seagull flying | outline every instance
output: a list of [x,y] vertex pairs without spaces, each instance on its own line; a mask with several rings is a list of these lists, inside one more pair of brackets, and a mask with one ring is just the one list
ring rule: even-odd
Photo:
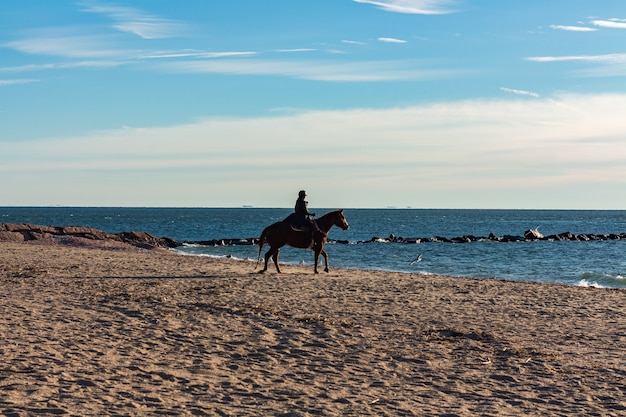
[[418,257],[411,261],[410,261],[409,265],[411,265],[417,262],[420,262],[422,259],[422,254],[419,254]]

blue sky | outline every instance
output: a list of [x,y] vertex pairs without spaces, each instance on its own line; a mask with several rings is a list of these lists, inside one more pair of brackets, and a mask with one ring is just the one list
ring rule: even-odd
[[71,1],[24,0],[3,2],[0,8],[0,174],[4,180],[0,205],[271,207],[291,207],[301,188],[308,190],[310,207],[529,208],[569,208],[626,209],[626,12],[623,1],[349,0],[169,0]]

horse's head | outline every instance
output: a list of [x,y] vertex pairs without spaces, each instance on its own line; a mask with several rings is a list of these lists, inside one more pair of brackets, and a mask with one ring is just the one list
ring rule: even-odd
[[344,215],[343,214],[343,209],[341,209],[336,212],[337,214],[334,223],[335,226],[339,227],[344,230],[348,230],[349,229],[349,225]]

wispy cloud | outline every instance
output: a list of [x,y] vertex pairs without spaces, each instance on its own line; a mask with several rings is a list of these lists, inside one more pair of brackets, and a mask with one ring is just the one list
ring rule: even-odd
[[21,39],[7,42],[3,44],[3,46],[14,49],[22,53],[72,58],[109,58],[129,55],[129,51],[122,50],[117,47],[111,36],[105,35],[97,35],[86,33],[76,28],[50,28],[31,31],[30,35]]
[[120,61],[83,61],[81,62],[63,63],[41,64],[32,64],[10,67],[0,67],[0,72],[8,73],[13,72],[29,72],[62,69],[87,68],[112,68],[125,64]]
[[589,64],[587,68],[572,68],[569,73],[576,77],[592,77],[596,78],[607,77],[626,77],[626,53],[620,53],[618,54],[590,55],[551,56],[530,57],[525,59],[529,61],[544,63],[559,62],[580,62]]
[[352,0],[358,3],[372,4],[386,11],[390,12],[410,14],[419,14],[432,15],[453,13],[456,11],[449,6],[454,6],[456,2],[451,0]]
[[[316,52],[313,48],[277,49],[265,51],[206,51],[194,49],[166,50],[136,50],[120,48],[119,35],[93,35],[78,27],[41,29],[32,32],[25,38],[5,43],[4,46],[29,54],[47,55],[78,60],[73,62],[27,65],[12,67],[0,67],[0,72],[12,72],[97,67],[103,68],[124,65],[133,65],[140,61],[154,61],[149,68],[153,68],[182,73],[215,73],[241,75],[260,75],[277,76],[320,81],[372,82],[383,81],[440,79],[450,77],[458,72],[441,68],[433,68],[432,63],[425,65],[416,60],[365,61],[296,59],[266,59],[261,57],[277,53],[298,56],[306,52]],[[380,42],[403,44],[407,41],[394,38],[379,38]],[[332,55],[332,51],[325,51]]]
[[551,28],[557,30],[567,31],[578,32],[593,32],[598,30],[599,29],[588,27],[582,26],[578,26],[556,25],[550,25]]
[[347,44],[360,45],[364,45],[368,44],[366,42],[350,40],[342,40],[341,42]]
[[301,60],[237,59],[222,59],[217,60],[183,61],[165,63],[160,67],[166,70],[177,72],[200,73],[216,73],[246,75],[282,76],[301,79],[320,81],[371,82],[380,81],[439,79],[449,77],[457,73],[450,70],[422,67],[418,61],[407,60],[385,61],[365,61],[349,62],[345,61]]
[[593,20],[591,23],[597,26],[605,28],[626,29],[626,19],[622,19],[612,18],[613,19],[603,20]]
[[154,52],[138,56],[141,59],[149,59],[194,58],[223,58],[241,56],[247,56],[256,55],[258,52],[244,51],[232,51],[210,52],[184,50],[182,51],[166,51]]
[[504,87],[500,87],[500,90],[504,92],[512,94],[519,95],[534,97],[536,98],[541,96],[537,93],[531,92],[531,91],[515,89]]
[[38,82],[40,81],[36,79],[16,79],[4,80],[0,79],[0,87],[15,85],[22,84],[26,84]]
[[559,56],[551,56],[529,57],[525,60],[537,62],[555,62],[578,61],[592,62],[599,63],[622,64],[626,63],[626,54],[622,53],[617,54],[591,55],[581,55]]
[[83,12],[102,14],[114,21],[113,27],[119,31],[131,33],[145,39],[161,39],[179,36],[187,30],[187,25],[177,21],[158,17],[135,8],[103,4],[96,2],[82,2]]
[[[243,51],[219,51],[213,52],[192,50],[186,49],[188,50],[172,51],[156,51],[142,54],[137,57],[140,59],[184,59],[188,58],[205,59],[232,58],[237,57],[246,57],[260,55],[268,52]],[[277,49],[269,51],[270,52],[279,53],[283,54],[313,52],[317,51],[316,49],[308,48],[298,48],[294,49]]]
[[404,40],[395,38],[385,37],[380,37],[379,36],[378,41],[386,43],[405,43],[408,41]]
[[290,49],[277,49],[273,50],[273,52],[284,53],[294,53],[311,52],[315,52],[316,50],[317,49],[309,48],[292,48]]

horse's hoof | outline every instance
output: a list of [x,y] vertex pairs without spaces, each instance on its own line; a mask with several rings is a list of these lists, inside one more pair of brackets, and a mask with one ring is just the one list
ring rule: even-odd
[[267,271],[265,270],[261,270],[256,273],[260,274],[263,274]]
[[327,273],[329,272],[329,269],[327,268],[326,267],[324,271]]

